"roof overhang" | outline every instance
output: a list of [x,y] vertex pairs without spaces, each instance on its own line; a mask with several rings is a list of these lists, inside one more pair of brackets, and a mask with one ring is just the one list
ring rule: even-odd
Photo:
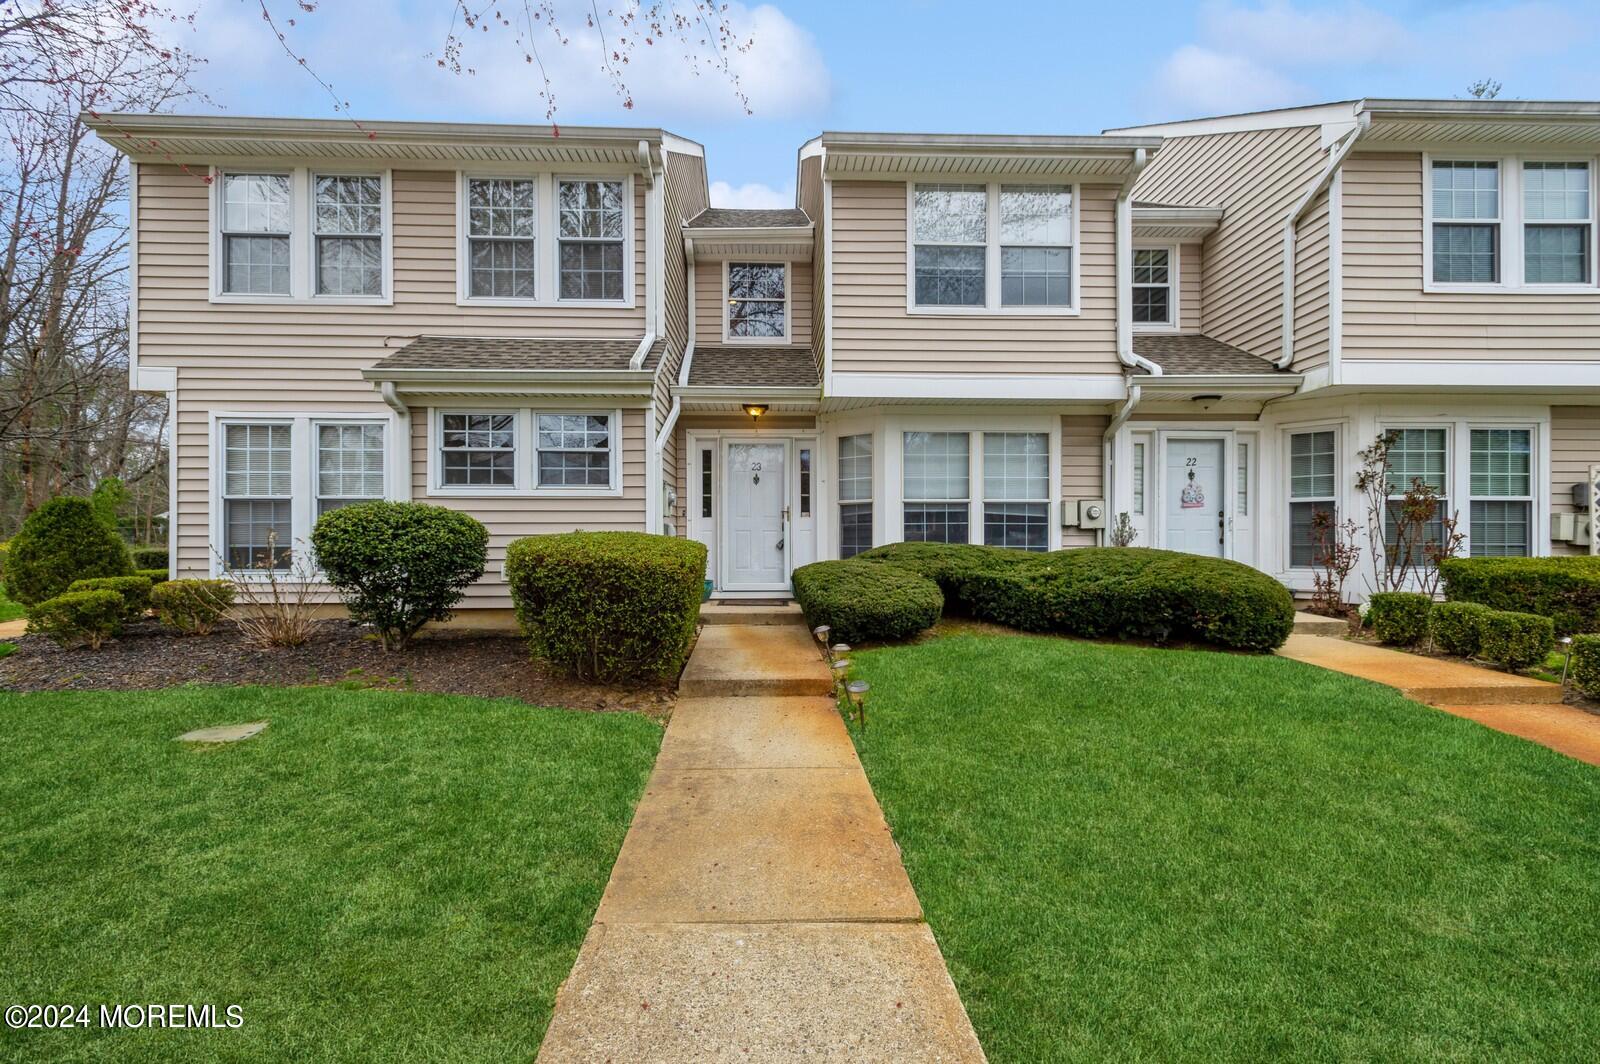
[[1356,112],[1370,115],[1372,125],[1362,137],[1362,147],[1460,144],[1600,145],[1600,102],[1568,101],[1366,99],[1357,104]]
[[1224,208],[1216,207],[1141,206],[1136,204],[1133,210],[1133,233],[1136,239],[1164,239],[1184,241],[1202,240],[1219,227],[1224,214]]
[[758,403],[766,405],[770,414],[817,413],[821,399],[821,389],[817,387],[769,386],[682,386],[673,387],[672,394],[679,399],[684,410],[699,412],[742,412],[746,403]]
[[1260,374],[1191,374],[1135,375],[1129,378],[1130,383],[1138,385],[1146,399],[1199,401],[1209,398],[1218,403],[1261,402],[1291,395],[1298,391],[1303,381],[1302,374],[1273,372]]
[[732,228],[722,227],[684,228],[685,250],[691,261],[702,259],[713,260],[752,256],[780,258],[796,261],[809,261],[813,258],[814,240],[814,225],[805,226]]
[[527,370],[450,368],[401,368],[385,369],[380,365],[363,370],[363,378],[376,384],[391,383],[400,394],[413,398],[422,395],[460,398],[526,395],[648,400],[652,393],[654,374],[652,370]]
[[644,150],[653,165],[660,166],[664,130],[650,128],[580,127],[468,123],[134,114],[83,114],[82,121],[116,149],[141,162],[167,162],[190,159],[218,160],[260,158],[342,159],[417,163],[516,162],[645,167]]
[[1113,182],[1132,175],[1139,150],[1152,157],[1161,145],[1161,138],[1150,136],[1035,136],[824,132],[820,139],[824,153],[824,171],[828,177],[894,178],[915,175],[949,174],[1065,178],[1090,178]]

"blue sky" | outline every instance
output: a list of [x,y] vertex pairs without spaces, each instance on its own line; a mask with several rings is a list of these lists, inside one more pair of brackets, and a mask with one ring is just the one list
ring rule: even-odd
[[[1503,81],[1503,98],[1600,99],[1600,5],[1575,1],[1355,3],[1314,0],[1226,0],[1197,4],[1142,0],[1137,4],[891,2],[729,4],[729,16],[754,43],[734,60],[754,114],[745,117],[725,79],[690,75],[671,47],[652,47],[628,73],[636,108],[624,111],[600,67],[594,35],[583,28],[582,6],[556,0],[572,39],[564,48],[544,38],[540,49],[556,86],[559,122],[662,126],[706,144],[714,200],[731,207],[792,203],[795,149],[819,130],[1081,133],[1121,125],[1366,96],[1458,96],[1478,77]],[[472,76],[441,72],[433,59],[444,39],[451,0],[324,0],[307,16],[288,0],[268,0],[276,15],[297,19],[289,38],[361,117],[543,122],[537,81],[504,31],[475,35],[463,61],[478,69]],[[210,61],[200,78],[216,109],[238,114],[329,116],[329,96],[279,51],[253,0],[200,0],[197,29],[178,38]],[[523,10],[522,0],[505,0],[506,13]]]

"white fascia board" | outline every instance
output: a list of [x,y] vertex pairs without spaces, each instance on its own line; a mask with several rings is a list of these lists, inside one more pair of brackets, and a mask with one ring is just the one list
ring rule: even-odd
[[1127,387],[1122,374],[1076,375],[1013,375],[989,374],[974,376],[867,373],[834,371],[828,391],[829,398],[910,398],[959,402],[967,400],[1014,400],[1020,402],[1063,400],[1119,401],[1126,397]]
[[699,143],[675,134],[663,131],[661,135],[661,142],[663,149],[674,153],[704,158],[705,152],[704,146]]
[[813,239],[814,225],[808,224],[804,226],[768,227],[683,227],[684,237],[706,244],[721,242],[770,242],[774,243],[809,242]]
[[1600,389],[1600,361],[1523,361],[1354,359],[1347,356],[1342,359],[1338,383],[1343,386],[1396,387],[1424,387],[1436,390],[1515,389],[1523,391],[1544,391],[1576,389]]
[[1353,122],[1362,101],[1351,100],[1315,105],[1209,117],[1139,126],[1108,128],[1103,132],[1112,135],[1140,135],[1166,137],[1181,137],[1314,126]]

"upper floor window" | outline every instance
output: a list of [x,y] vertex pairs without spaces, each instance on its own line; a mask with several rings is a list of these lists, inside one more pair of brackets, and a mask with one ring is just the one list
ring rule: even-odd
[[222,178],[221,259],[223,272],[222,291],[226,293],[288,296],[291,292],[291,244],[293,201],[290,176],[285,174],[224,174]]
[[1426,280],[1429,285],[1539,289],[1552,286],[1585,287],[1594,284],[1593,167],[1589,161],[1512,159],[1430,160],[1428,167],[1428,234],[1431,245]]
[[317,294],[377,296],[382,294],[382,237],[383,231],[381,178],[366,176],[318,176],[315,180],[314,227],[316,236]]
[[787,266],[782,263],[731,263],[727,264],[727,339],[788,340],[787,296]]
[[537,202],[536,181],[529,179],[491,179],[469,178],[467,182],[468,276],[468,295],[473,298],[510,299],[535,299],[535,245]]
[[1073,189],[1069,186],[1013,184],[953,184],[915,183],[910,194],[911,254],[910,302],[913,308],[956,310],[1036,309],[1065,310],[1073,307]]
[[624,258],[626,210],[624,203],[624,183],[616,180],[563,180],[558,183],[559,294],[562,300],[619,301],[624,300]]
[[1170,325],[1174,322],[1173,273],[1170,248],[1145,248],[1134,250],[1132,284],[1132,320],[1136,325]]

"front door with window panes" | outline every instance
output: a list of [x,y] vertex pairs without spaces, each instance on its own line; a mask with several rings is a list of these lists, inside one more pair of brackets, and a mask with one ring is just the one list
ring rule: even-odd
[[732,591],[778,591],[787,587],[788,566],[787,444],[728,442],[725,454],[725,520],[723,588]]

